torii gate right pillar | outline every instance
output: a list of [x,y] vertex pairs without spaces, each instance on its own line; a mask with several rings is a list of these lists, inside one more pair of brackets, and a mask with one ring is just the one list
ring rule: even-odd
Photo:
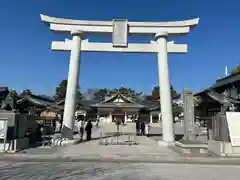
[[174,136],[173,123],[172,102],[170,87],[170,82],[168,64],[168,54],[167,45],[168,33],[166,32],[160,32],[155,35],[156,42],[157,42],[159,46],[158,59],[158,74],[159,78],[160,94],[160,102],[162,118],[162,125],[163,141],[169,145],[173,145],[175,139]]

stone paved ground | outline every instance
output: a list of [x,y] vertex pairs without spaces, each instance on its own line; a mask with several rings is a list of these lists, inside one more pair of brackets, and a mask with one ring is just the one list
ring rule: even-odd
[[[165,156],[178,157],[179,155],[171,150],[171,149],[164,147],[160,147],[158,146],[156,141],[152,139],[148,138],[144,136],[134,136],[130,138],[137,139],[135,140],[141,144],[137,145],[131,145],[133,146],[125,145],[109,145],[105,146],[103,145],[99,145],[99,138],[95,138],[95,137],[99,137],[101,131],[103,133],[103,137],[104,135],[109,141],[118,139],[116,138],[118,137],[108,137],[108,133],[109,134],[116,132],[116,125],[106,125],[104,126],[103,126],[93,133],[93,139],[95,139],[95,140],[61,148],[57,153],[61,155],[72,156],[99,156],[108,158],[108,157],[125,156],[140,157],[142,153],[143,154],[149,154],[161,156]],[[133,124],[128,124],[130,125],[122,126],[120,128],[120,132],[122,132],[126,134],[127,135],[120,136],[119,139],[123,141],[128,139],[128,134],[131,133],[135,133],[135,125]]]
[[[162,129],[161,125],[155,124],[150,125],[152,126],[150,130],[150,138],[159,141],[157,140],[162,140]],[[183,124],[177,123],[174,124],[174,129],[176,141],[180,140],[183,137],[184,133],[184,128]],[[207,143],[207,136],[206,134],[202,134],[198,136],[197,135],[197,140],[204,143]],[[200,132],[205,130],[204,128],[202,129],[198,129],[195,131]]]
[[[35,147],[23,150],[21,153],[25,153],[35,155],[33,154],[38,155],[39,154],[44,155],[53,154],[57,152],[58,152],[59,149],[61,149],[61,147],[52,147],[46,146],[44,147]],[[101,128],[96,128],[94,125],[93,130],[93,136],[92,134],[93,139],[99,139],[99,135],[100,135]],[[76,135],[75,133],[74,138],[79,139],[80,139],[80,137],[77,133]],[[60,133],[56,134],[54,136],[60,135]]]
[[[141,157],[141,155],[149,155],[162,156],[178,157],[179,155],[170,149],[166,147],[159,147],[155,141],[151,139],[144,137],[137,137],[137,140],[140,141],[140,145],[134,145],[130,146],[126,145],[109,145],[105,146],[103,145],[99,145],[99,141],[97,140],[79,144],[78,145],[68,146],[62,148],[58,150],[57,154],[61,156],[61,155],[68,156],[78,156],[82,157],[91,156],[98,156],[107,158],[122,157]],[[125,136],[121,136],[120,139],[126,139],[129,137]]]
[[72,163],[46,162],[0,162],[0,180],[4,180],[8,179],[15,180],[52,180],[56,179],[63,180],[109,180],[148,180],[146,179],[153,180],[239,180],[239,176],[240,166],[228,166],[208,165],[168,164],[146,164],[138,163],[140,164],[122,163],[93,163],[71,162]]
[[[14,155],[8,155],[4,154],[0,155],[0,159],[4,160],[9,159],[14,159],[17,161],[22,161],[24,158],[27,161],[35,161],[40,159],[43,161],[58,161],[93,162],[118,162],[141,162],[170,163],[175,163],[212,164],[240,164],[239,159],[234,159],[228,160],[220,158],[221,159],[211,158],[195,158],[181,157],[180,155],[169,148],[165,147],[159,147],[156,140],[150,138],[139,136],[137,137],[137,141],[141,144],[132,146],[124,145],[110,145],[106,146],[102,145],[99,145],[99,137],[101,132],[103,133],[106,139],[107,134],[111,133],[116,132],[116,125],[101,125],[101,127],[93,129],[93,140],[89,142],[83,142],[79,144],[69,146],[53,148],[40,148],[25,150],[25,152]],[[120,127],[120,131],[126,134],[131,133],[135,133],[135,127],[133,123],[129,125]],[[119,137],[121,139],[128,139],[127,135]],[[111,137],[111,139],[116,139],[116,137]]]

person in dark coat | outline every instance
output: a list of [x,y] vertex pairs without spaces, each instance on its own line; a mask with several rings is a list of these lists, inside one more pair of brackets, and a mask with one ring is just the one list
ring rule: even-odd
[[55,133],[56,129],[56,120],[55,118],[52,122],[53,133]]
[[85,128],[86,133],[87,135],[86,140],[89,141],[91,140],[92,129],[92,125],[91,120],[89,120]]
[[145,134],[145,123],[143,121],[141,124],[141,136],[144,136]]
[[140,124],[139,120],[136,120],[136,131],[137,137],[139,135],[140,129]]
[[41,129],[42,131],[43,125],[39,123],[37,124],[36,133],[36,140],[37,142],[41,142],[42,141],[42,137],[43,135]]

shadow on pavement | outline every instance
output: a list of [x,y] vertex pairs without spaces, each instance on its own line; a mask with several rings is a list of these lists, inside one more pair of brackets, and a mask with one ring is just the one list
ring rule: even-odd
[[[161,133],[154,133],[156,134],[153,133],[149,134],[146,136],[151,138],[152,137],[160,137],[156,140],[160,140],[158,139],[163,136],[162,135]],[[175,134],[175,141],[178,141],[182,139],[184,135],[182,134]]]
[[117,137],[117,135],[106,135],[108,136],[104,136],[100,138],[101,137],[95,137],[90,139],[92,140],[88,141],[86,139],[82,140],[81,139],[79,143],[84,143],[93,141],[97,140],[110,138],[113,137]]

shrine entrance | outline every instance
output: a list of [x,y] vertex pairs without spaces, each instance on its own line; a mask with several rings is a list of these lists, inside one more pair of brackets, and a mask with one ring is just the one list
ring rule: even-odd
[[[156,53],[158,58],[158,73],[161,99],[160,100],[162,118],[163,134],[163,140],[168,144],[174,144],[173,116],[172,111],[172,102],[170,90],[170,82],[168,66],[168,53],[187,53],[187,44],[176,44],[172,41],[168,42],[168,36],[184,35],[188,34],[192,28],[198,24],[199,18],[190,20],[169,22],[131,22],[127,20],[120,19],[116,19],[112,21],[86,21],[69,19],[65,19],[41,15],[41,18],[44,23],[48,24],[51,30],[56,32],[68,34],[72,34],[72,39],[67,39],[62,42],[53,41],[52,44],[51,49],[57,51],[71,51],[70,59],[68,79],[67,89],[65,102],[63,124],[62,134],[63,138],[73,139],[73,130],[75,117],[76,99],[76,90],[79,80],[80,56],[81,52],[108,52],[143,53]],[[84,39],[84,37],[94,34],[105,34],[112,36],[112,43],[97,43],[89,42],[88,39]],[[133,43],[128,43],[128,35],[134,35],[154,36],[154,39],[149,44]]]

